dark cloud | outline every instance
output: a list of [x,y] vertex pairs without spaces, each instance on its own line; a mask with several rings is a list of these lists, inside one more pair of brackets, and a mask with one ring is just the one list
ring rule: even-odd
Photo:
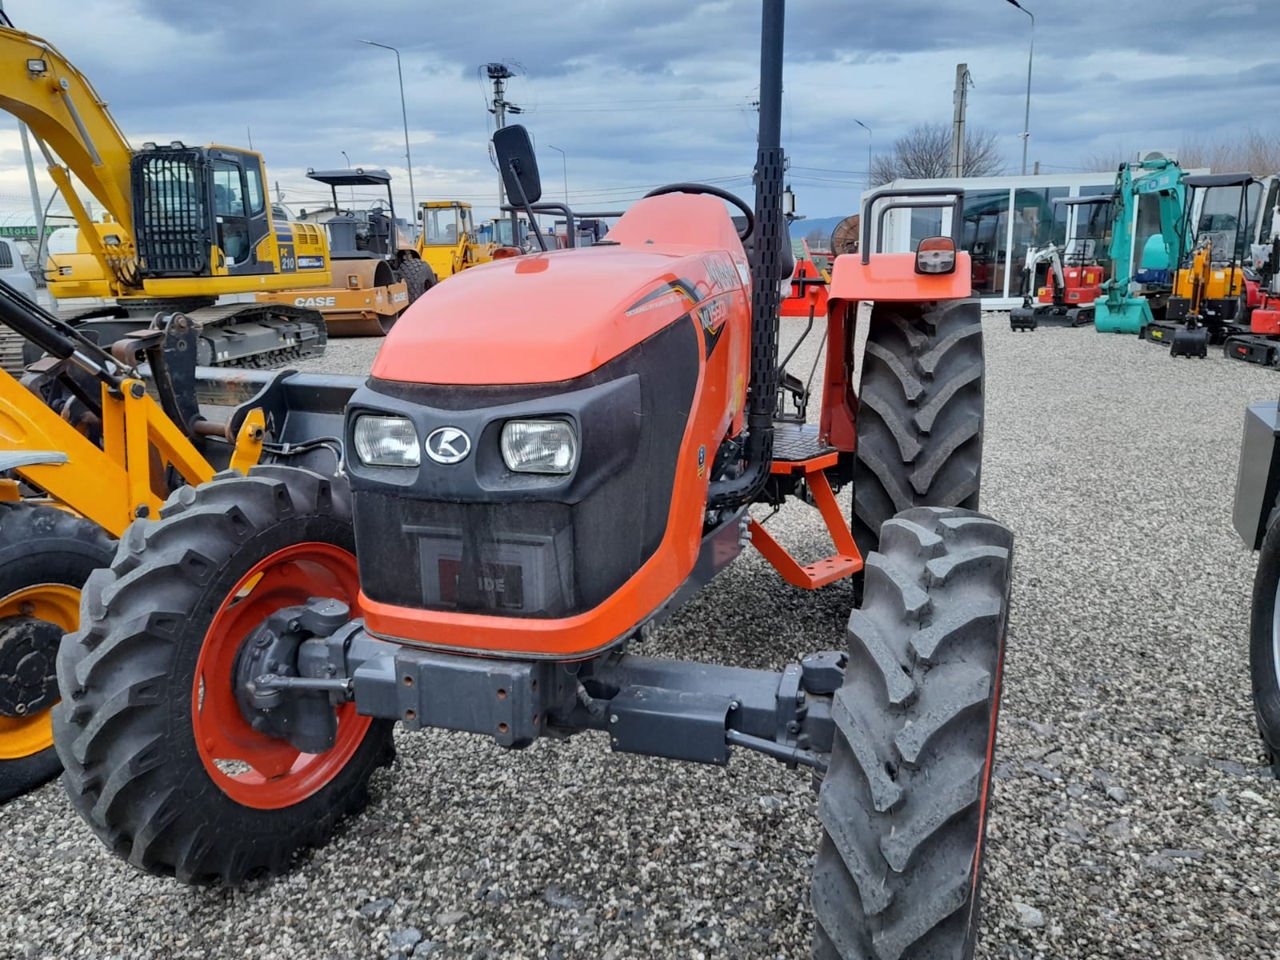
[[[491,59],[521,64],[509,91],[539,144],[548,190],[563,179],[561,156],[546,144],[564,149],[573,201],[628,201],[649,184],[694,177],[744,177],[753,161],[760,8],[749,0],[612,2],[606,0],[449,4],[386,0],[375,5],[325,0],[226,0],[214,6],[168,0],[9,0],[5,7],[16,24],[54,41],[93,80],[132,140],[177,138],[245,144],[250,134],[290,199],[309,201],[325,192],[304,179],[305,168],[340,166],[344,149],[354,162],[387,167],[397,176],[397,202],[409,199],[394,55],[359,43],[360,37],[396,45],[401,49],[417,197],[458,195],[489,204],[497,186],[486,148],[491,125],[477,68]],[[788,5],[785,133],[801,208],[817,217],[853,209],[866,167],[867,134],[852,118],[872,127],[877,152],[918,121],[950,121],[954,66],[967,61],[974,77],[969,120],[996,133],[1011,171],[1020,154],[1029,18],[1001,0],[905,0],[895,3],[794,0]],[[1176,147],[1186,136],[1212,140],[1273,123],[1261,107],[1276,101],[1280,71],[1274,52],[1271,4],[1174,0],[1159,7],[1092,0],[1071,3],[1027,0],[1037,17],[1031,155],[1053,168],[1070,168],[1091,154],[1117,147]],[[13,176],[3,181],[5,198],[15,190]]]

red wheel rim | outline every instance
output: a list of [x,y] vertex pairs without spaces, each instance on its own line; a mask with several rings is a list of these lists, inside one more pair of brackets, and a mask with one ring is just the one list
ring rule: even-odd
[[244,718],[234,693],[233,676],[236,653],[249,633],[275,610],[305,603],[310,597],[331,597],[345,602],[358,616],[359,584],[356,560],[350,552],[328,543],[308,542],[287,547],[260,561],[235,585],[213,617],[198,658],[192,692],[192,723],[197,748],[207,774],[228,797],[243,805],[261,809],[279,809],[296,804],[320,790],[340,772],[360,746],[372,720],[356,713],[353,702],[337,707],[338,729],[334,747],[321,754],[303,754],[285,741],[255,732]]

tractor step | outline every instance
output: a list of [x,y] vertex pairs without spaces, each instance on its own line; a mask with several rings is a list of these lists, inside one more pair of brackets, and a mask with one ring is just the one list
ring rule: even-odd
[[780,463],[794,465],[829,456],[834,457],[838,451],[820,441],[818,426],[787,421],[775,421],[774,427],[773,457],[775,468],[773,473],[792,473],[794,469],[776,469]]
[[805,589],[815,589],[858,572],[863,568],[863,560],[824,471],[836,463],[840,452],[821,441],[817,426],[785,422],[775,422],[774,457],[771,472],[776,475],[801,475],[813,502],[821,512],[836,553],[803,566],[753,518],[749,525],[752,542],[789,584]]

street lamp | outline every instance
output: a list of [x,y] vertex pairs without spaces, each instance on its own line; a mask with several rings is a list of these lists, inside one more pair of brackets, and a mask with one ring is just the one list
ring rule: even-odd
[[871,177],[872,151],[872,130],[865,124],[855,118],[854,122],[868,133],[868,162],[867,179],[868,189],[870,189]]
[[1033,55],[1034,51],[1034,34],[1035,18],[1033,13],[1024,7],[1016,0],[1005,0],[1010,4],[1028,15],[1031,20],[1031,34],[1028,61],[1026,96],[1024,119],[1024,130],[1021,136],[1023,140],[1022,161],[1021,172],[1025,177],[1027,169],[1027,157],[1029,137],[1029,117]]
[[400,52],[396,47],[361,38],[360,42],[390,50],[395,53],[396,57],[402,107],[402,117],[404,125],[404,132],[406,151],[406,160],[411,198],[411,206],[416,217],[417,210],[416,197],[414,191],[408,129],[407,124],[407,111],[405,105],[403,78],[401,68]]
[[569,206],[567,179],[567,161],[565,151],[558,147],[548,144],[549,148],[561,153],[562,157],[562,163],[564,182],[565,207]]
[[[345,150],[340,150],[340,152],[344,157],[348,170],[352,169],[348,154]],[[354,207],[354,186],[349,184],[349,192],[351,201]],[[334,214],[337,214],[336,209]]]

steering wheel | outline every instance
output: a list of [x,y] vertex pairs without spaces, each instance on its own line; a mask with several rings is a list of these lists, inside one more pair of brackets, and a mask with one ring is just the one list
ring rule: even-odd
[[732,193],[711,185],[688,182],[681,182],[664,185],[645,194],[645,198],[674,193],[706,194],[717,197],[733,205],[746,216],[746,225],[738,235],[740,240],[745,241],[754,231],[754,214],[752,209],[741,199]]

